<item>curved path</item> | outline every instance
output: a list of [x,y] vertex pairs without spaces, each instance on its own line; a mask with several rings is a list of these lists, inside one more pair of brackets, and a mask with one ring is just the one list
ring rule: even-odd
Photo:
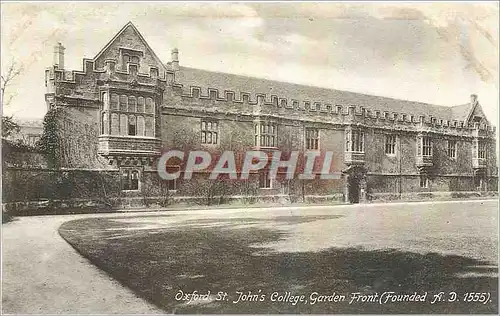
[[131,291],[120,284],[86,260],[59,236],[58,229],[63,222],[83,216],[39,216],[18,218],[13,222],[2,225],[3,264],[2,275],[2,314],[143,314],[150,313],[161,314],[162,311],[138,297]]

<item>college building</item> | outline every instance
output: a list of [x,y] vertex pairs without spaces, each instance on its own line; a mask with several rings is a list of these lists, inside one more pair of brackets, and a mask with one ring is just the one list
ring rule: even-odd
[[[257,78],[192,68],[182,65],[177,48],[172,49],[170,62],[162,63],[133,24],[128,22],[93,59],[83,59],[83,71],[66,69],[64,63],[64,46],[59,42],[54,49],[54,64],[45,72],[46,102],[49,112],[54,112],[59,137],[57,153],[57,168],[68,171],[88,170],[107,174],[106,191],[115,199],[160,198],[165,195],[178,199],[207,195],[223,195],[229,199],[245,197],[264,198],[288,197],[292,200],[342,201],[354,203],[381,200],[476,196],[497,191],[497,171],[495,129],[486,118],[477,95],[473,94],[462,104],[450,107]],[[270,179],[267,169],[251,174],[248,180],[208,180],[208,173],[200,172],[191,179],[163,180],[158,177],[157,162],[163,152],[175,149],[183,151],[205,150],[217,155],[227,150],[244,153],[251,150],[291,152],[333,152],[331,171],[341,173],[340,179],[319,179],[319,169],[314,169],[317,174],[313,179]],[[167,169],[183,171],[184,160],[168,162]]]

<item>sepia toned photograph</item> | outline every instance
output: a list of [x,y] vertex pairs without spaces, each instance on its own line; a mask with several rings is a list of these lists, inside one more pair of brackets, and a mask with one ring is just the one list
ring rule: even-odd
[[498,203],[499,33],[499,2],[109,2],[31,2],[1,1],[1,44],[2,172],[1,280],[2,314],[100,314],[485,314],[498,315],[499,207]]

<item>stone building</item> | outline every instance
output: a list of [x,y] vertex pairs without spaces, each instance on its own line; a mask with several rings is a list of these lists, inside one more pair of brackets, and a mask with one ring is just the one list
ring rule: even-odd
[[19,128],[19,131],[10,136],[8,139],[14,142],[19,142],[26,145],[31,146],[35,146],[40,139],[43,132],[43,123],[41,119],[29,119],[15,118],[14,122],[18,124]]
[[[309,199],[349,201],[353,203],[381,199],[415,199],[447,196],[451,197],[497,191],[497,169],[495,151],[495,130],[486,117],[475,94],[460,105],[449,107],[256,78],[191,68],[180,64],[178,49],[172,49],[171,60],[165,64],[155,54],[133,24],[128,22],[93,59],[83,59],[83,71],[67,70],[64,66],[64,47],[59,42],[54,49],[54,65],[46,70],[46,102],[49,110],[58,109],[63,113],[57,120],[62,141],[60,145],[60,167],[65,168],[106,171],[116,183],[114,195],[120,199],[147,195],[153,197],[167,193],[175,197],[187,197],[199,194],[195,189],[209,182],[203,172],[190,180],[172,180],[167,183],[158,177],[156,162],[163,151],[173,149],[187,150],[205,149],[217,154],[224,150],[243,151],[259,149],[264,151],[333,151],[332,172],[342,172],[341,179],[285,180],[281,178],[270,180],[266,171],[253,174],[248,181],[234,181],[225,186],[224,194],[231,197],[239,197],[251,194],[261,197],[292,196]],[[182,160],[167,167],[182,169]]]

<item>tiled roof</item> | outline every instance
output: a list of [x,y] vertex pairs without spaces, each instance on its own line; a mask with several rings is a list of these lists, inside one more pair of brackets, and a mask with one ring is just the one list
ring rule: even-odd
[[470,106],[469,104],[450,107],[384,97],[324,88],[270,80],[252,77],[205,70],[181,66],[179,71],[176,75],[176,81],[188,88],[191,86],[198,86],[204,89],[211,88],[218,89],[221,93],[225,90],[235,91],[236,93],[245,92],[253,95],[261,93],[266,94],[269,99],[269,95],[275,95],[281,98],[293,99],[303,101],[326,103],[334,105],[338,104],[343,106],[350,105],[362,106],[373,111],[385,111],[413,115],[418,119],[419,115],[432,116],[438,119],[453,120],[464,120],[467,116]]

